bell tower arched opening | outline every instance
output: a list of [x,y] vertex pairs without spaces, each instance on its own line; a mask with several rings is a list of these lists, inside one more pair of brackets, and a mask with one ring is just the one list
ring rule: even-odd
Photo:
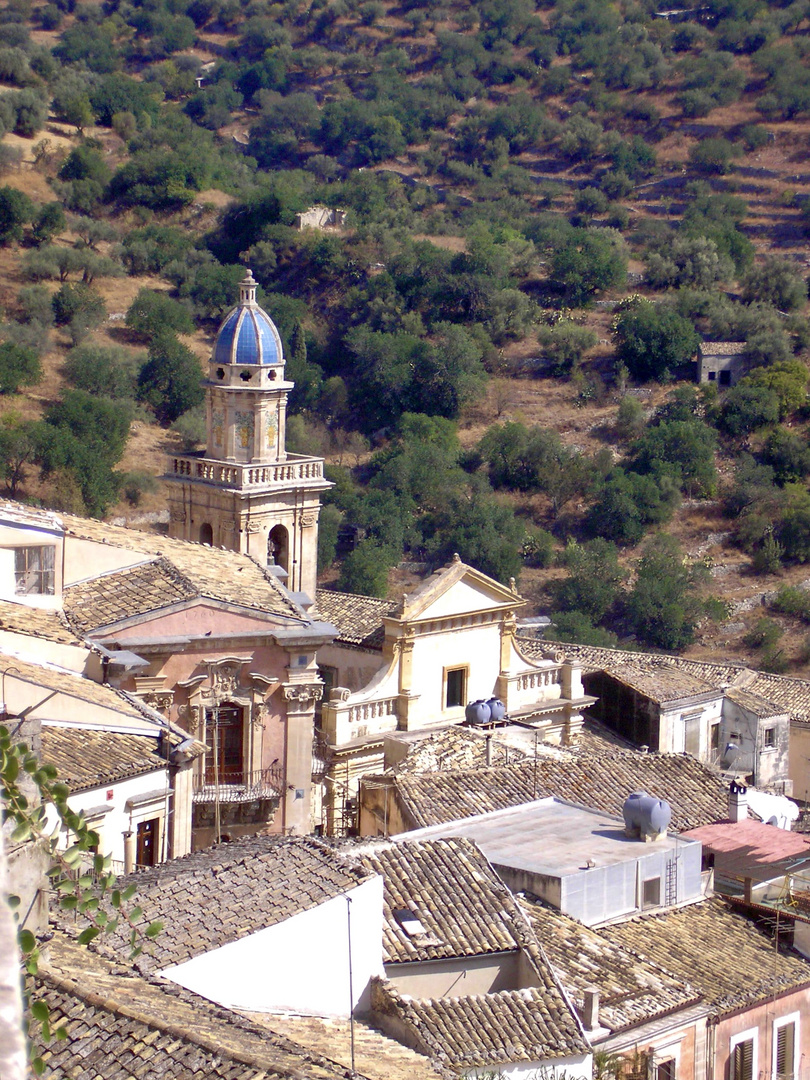
[[281,525],[277,525],[268,533],[267,550],[267,565],[277,565],[289,573],[289,539],[287,529]]

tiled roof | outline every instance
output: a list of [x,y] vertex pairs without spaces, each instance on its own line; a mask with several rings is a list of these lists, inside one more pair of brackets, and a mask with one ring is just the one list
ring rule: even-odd
[[[121,889],[133,882],[137,887],[138,902],[145,912],[145,923],[160,919],[167,928],[137,961],[139,970],[154,972],[248,936],[354,888],[369,876],[357,866],[347,864],[337,852],[312,838],[256,836],[209,848],[121,878]],[[125,957],[129,951],[129,935],[124,930],[107,940]]]
[[696,1002],[699,998],[697,991],[653,961],[637,957],[617,943],[606,939],[568,916],[535,903],[524,902],[522,906],[528,916],[533,929],[575,1006],[580,1010],[584,1004],[584,989],[595,986],[600,992],[599,1025],[615,1033]]
[[714,663],[661,654],[633,652],[567,643],[556,643],[521,637],[519,643],[522,652],[530,657],[543,658],[550,651],[562,651],[569,660],[580,662],[585,672],[604,670],[621,678],[638,673],[658,672],[664,667],[673,668],[707,682],[719,689],[744,689],[776,707],[780,713],[790,713],[791,719],[810,723],[810,681],[786,676],[754,671],[739,663]]
[[143,726],[145,732],[153,731],[160,718],[145,706],[127,694],[107,684],[101,684],[72,672],[43,664],[32,664],[15,656],[9,657],[5,690],[7,698],[13,708],[17,693],[14,684],[18,681],[57,692],[57,696],[43,701],[42,706],[32,710],[45,721],[49,719],[59,720],[58,695],[63,695],[108,709],[134,722],[136,726]]
[[686,835],[701,842],[705,849],[716,853],[716,871],[738,874],[746,874],[764,879],[775,877],[779,871],[786,872],[789,866],[801,860],[810,860],[810,839],[805,834],[794,832],[751,819],[746,819],[738,822],[729,821],[708,825],[689,831]]
[[69,1037],[63,1041],[54,1039],[41,1049],[47,1076],[128,1080],[133,1077],[187,1080],[202,1077],[220,1080],[301,1080],[346,1080],[347,1069],[239,1016],[162,980],[134,977],[132,972],[111,966],[84,948],[62,940],[58,934],[49,948],[48,967],[37,981],[36,994],[50,1009],[52,1027],[66,1026]]
[[[67,536],[103,543],[154,558],[161,556],[192,586],[197,595],[261,611],[306,621],[306,616],[272,576],[247,555],[129,529],[71,515],[61,515]],[[65,593],[66,597],[79,586],[71,586]]]
[[669,802],[673,813],[672,824],[675,829],[692,828],[727,817],[727,793],[723,782],[698,761],[689,755],[647,754],[617,749],[595,753],[584,752],[563,760],[543,757],[519,765],[396,777],[394,787],[398,803],[415,828],[443,823],[552,796],[616,815],[621,815],[623,803],[632,791],[642,789]]
[[56,767],[59,779],[73,793],[115,782],[167,767],[166,760],[157,754],[157,739],[153,737],[75,728],[64,728],[45,726],[42,730],[42,761]]
[[336,640],[344,643],[372,649],[381,649],[384,635],[383,618],[394,614],[398,606],[396,602],[358,595],[342,593],[320,588],[317,592],[317,610],[321,615],[338,628],[338,636]]
[[6,601],[0,601],[0,631],[9,631],[61,644],[72,645],[80,645],[81,641],[70,628],[62,612],[35,608],[25,604]]
[[197,597],[198,591],[164,557],[151,562],[100,576],[70,587],[64,591],[64,607],[71,624],[80,632],[86,634],[129,618]]
[[[351,849],[347,854],[368,872],[381,874],[384,879],[384,958],[386,963],[468,956],[515,950],[521,947],[520,915],[511,895],[475,844],[467,839],[452,838],[420,842],[386,843]],[[398,922],[394,912],[408,909],[416,915],[427,933],[411,937]]]
[[793,955],[775,951],[773,941],[761,934],[745,916],[732,910],[726,902],[716,897],[691,905],[659,914],[646,915],[598,930],[599,935],[642,957],[653,960],[698,990],[706,1002],[719,1014],[757,1003],[772,995],[810,985],[810,965]]
[[785,710],[748,689],[741,687],[731,687],[725,692],[726,697],[746,710],[755,714],[762,719],[773,717],[783,714]]
[[590,1051],[561,994],[551,997],[546,987],[532,987],[464,997],[417,1000],[401,994],[389,983],[379,982],[374,1000],[415,1035],[425,1052],[451,1075],[458,1075],[452,1069],[496,1066],[512,1062],[545,1060],[588,1053]]
[[737,355],[746,352],[746,342],[731,341],[717,342],[705,341],[700,344],[700,349],[703,355]]

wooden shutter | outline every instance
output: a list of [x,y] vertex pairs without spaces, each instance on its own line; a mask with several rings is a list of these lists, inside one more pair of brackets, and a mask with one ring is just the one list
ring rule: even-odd
[[776,1073],[778,1078],[788,1078],[792,1080],[794,1073],[794,1054],[795,1026],[792,1022],[777,1028],[776,1049]]
[[731,1076],[730,1080],[752,1080],[753,1072],[753,1040],[747,1040],[737,1044],[734,1048],[731,1061]]

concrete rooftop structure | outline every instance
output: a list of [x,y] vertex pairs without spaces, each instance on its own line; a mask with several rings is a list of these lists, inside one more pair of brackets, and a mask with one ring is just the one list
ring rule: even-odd
[[679,904],[700,897],[701,844],[672,834],[649,843],[626,836],[622,819],[553,798],[546,798],[514,807],[401,834],[397,840],[461,836],[474,840],[513,891],[523,891],[536,895],[590,926],[646,908]]

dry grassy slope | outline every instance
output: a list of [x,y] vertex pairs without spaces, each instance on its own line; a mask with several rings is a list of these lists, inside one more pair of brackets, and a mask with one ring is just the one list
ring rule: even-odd
[[[793,202],[795,195],[810,195],[810,171],[805,167],[810,123],[789,122],[766,126],[775,133],[771,144],[738,160],[733,175],[711,182],[715,188],[738,192],[751,207],[746,229],[760,252],[775,251],[805,259],[806,243]],[[466,446],[475,443],[490,423],[512,417],[557,428],[566,442],[592,452],[610,444],[610,425],[618,402],[614,399],[580,409],[574,405],[575,389],[561,381],[503,377],[492,381],[486,398],[461,418],[461,438]],[[683,123],[670,93],[635,95],[653,102],[671,131],[655,145],[660,165],[655,181],[641,185],[626,202],[633,221],[647,215],[673,220],[679,216],[687,176],[684,169],[691,143],[702,134],[721,134],[746,123],[761,122],[750,97],[728,108],[714,110],[706,120]],[[690,554],[710,557],[715,565],[715,591],[732,602],[751,601],[784,583],[795,583],[810,578],[810,568],[795,567],[776,578],[753,577],[748,571],[748,560],[722,538],[727,526],[716,504],[685,505],[670,528]],[[75,138],[65,126],[51,123],[33,141],[7,135],[5,141],[23,150],[23,163],[0,176],[0,183],[19,187],[39,202],[53,198],[47,179]],[[66,337],[56,332],[52,349],[45,359],[46,376],[31,394],[0,402],[0,415],[10,411],[33,417],[58,396],[63,385],[61,370],[68,344]],[[729,624],[706,627],[690,652],[695,656],[720,655],[756,661],[756,655],[740,643],[744,631],[762,612],[755,610],[733,616]],[[139,419],[134,425],[122,468],[161,472],[163,457],[174,445],[173,435]],[[547,156],[526,153],[520,162],[538,178],[558,181],[564,194],[555,198],[553,207],[564,212],[571,207],[572,193],[588,173]],[[165,288],[165,283],[147,278],[122,278],[97,281],[112,316],[123,313],[140,287]],[[0,306],[10,308],[23,281],[18,270],[19,251],[0,248]],[[201,229],[229,200],[221,191],[202,192],[187,214],[189,228]],[[546,584],[560,572],[527,570],[521,584],[534,609],[547,607]],[[590,361],[598,368],[609,353],[609,314],[594,310],[585,316],[601,340]],[[214,59],[231,35],[202,34],[194,51],[202,61]],[[101,140],[112,168],[126,154],[122,142],[106,128],[88,132]],[[120,317],[112,320],[95,335],[96,341],[134,347],[122,331]],[[517,361],[537,355],[537,341],[528,339],[505,349],[504,360]],[[546,510],[541,499],[515,500],[521,513],[543,520]],[[799,653],[805,632],[790,626],[783,642],[789,655]],[[371,39],[389,27],[401,32],[406,23],[388,12],[380,26],[365,32]],[[385,165],[419,176],[419,165],[412,153]],[[188,341],[203,361],[210,348],[211,338],[200,332]],[[33,148],[44,139],[51,158],[35,169]],[[392,573],[395,592],[416,579],[405,569]],[[165,493],[146,497],[139,511],[164,507]],[[435,243],[456,251],[463,245],[457,237],[433,237]],[[222,135],[245,130],[252,117],[243,114]],[[651,408],[667,392],[655,387],[645,396]],[[410,45],[431,44],[432,33],[420,38],[400,39]],[[39,43],[52,44],[56,35],[37,31]],[[328,69],[319,73],[324,84],[337,75]],[[122,503],[112,513],[133,514],[131,508]],[[729,474],[732,463],[721,460],[721,473]],[[34,476],[27,486],[32,495],[38,492]],[[503,87],[503,97],[507,100],[513,88]],[[548,102],[550,113],[563,103]],[[434,29],[456,28],[450,22]],[[810,666],[795,669],[810,673]]]

